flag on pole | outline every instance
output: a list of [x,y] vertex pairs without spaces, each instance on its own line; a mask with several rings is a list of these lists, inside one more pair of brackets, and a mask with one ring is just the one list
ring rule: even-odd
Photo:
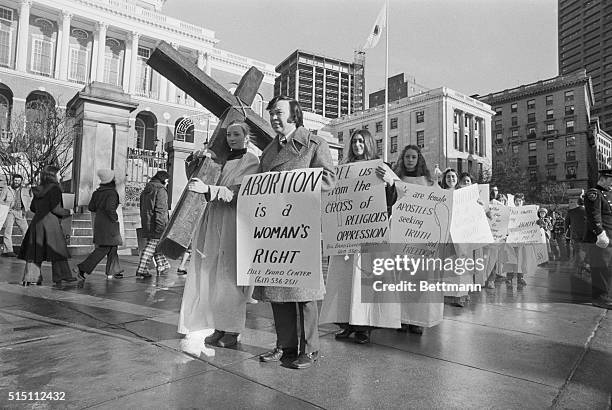
[[379,13],[370,33],[363,48],[364,50],[375,47],[378,43],[382,35],[382,30],[386,25],[386,1]]

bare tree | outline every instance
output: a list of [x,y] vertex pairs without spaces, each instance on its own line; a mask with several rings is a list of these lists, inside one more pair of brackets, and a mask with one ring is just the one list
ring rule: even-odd
[[11,115],[10,128],[11,132],[1,141],[0,168],[7,178],[14,173],[18,173],[31,183],[35,183],[42,169],[48,165],[56,165],[60,170],[60,177],[66,176],[71,169],[73,158],[73,145],[75,136],[73,118],[64,111],[56,106],[54,102],[43,98],[30,101],[26,106],[25,111]]

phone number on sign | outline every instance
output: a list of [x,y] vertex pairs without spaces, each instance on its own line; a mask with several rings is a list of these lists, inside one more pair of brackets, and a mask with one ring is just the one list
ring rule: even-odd
[[8,400],[11,401],[65,401],[65,392],[8,392]]

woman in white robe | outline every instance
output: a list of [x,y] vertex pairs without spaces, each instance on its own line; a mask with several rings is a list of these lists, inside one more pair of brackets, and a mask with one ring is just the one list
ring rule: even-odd
[[[362,268],[372,270],[372,259],[382,255],[371,253],[364,254],[358,253],[349,255],[335,255],[330,257],[325,295],[320,314],[320,323],[336,323],[344,329],[334,337],[338,340],[347,339],[355,332],[354,341],[361,344],[369,343],[371,330],[378,327],[387,328],[401,328],[399,303],[387,302],[362,303]],[[362,129],[354,131],[349,141],[347,163],[377,159],[374,148],[374,141],[369,131]],[[375,171],[389,186],[392,182],[391,172],[385,173],[385,169]],[[372,295],[374,301],[378,297],[384,298],[389,295],[377,295],[375,291]]]
[[246,315],[246,304],[250,295],[248,287],[237,286],[236,229],[236,203],[238,188],[244,176],[257,172],[259,164],[257,156],[247,150],[249,129],[246,123],[234,121],[227,128],[227,142],[230,148],[230,154],[222,170],[218,185],[206,185],[196,177],[190,181],[188,186],[190,191],[206,195],[209,202],[193,239],[191,264],[187,274],[179,319],[179,333],[185,334],[214,328],[215,332],[205,339],[205,343],[228,348],[237,344],[239,334],[244,330]]

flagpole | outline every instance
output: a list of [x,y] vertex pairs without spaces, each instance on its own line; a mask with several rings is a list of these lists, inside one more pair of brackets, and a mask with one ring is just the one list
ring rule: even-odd
[[385,83],[385,129],[383,143],[383,161],[386,162],[388,161],[388,156],[387,152],[388,142],[389,118],[388,113],[389,98],[388,79],[389,75],[388,70],[389,46],[389,1],[385,0],[385,9],[386,14],[385,35],[386,39],[385,40],[386,45],[385,58],[385,75],[384,79]]

